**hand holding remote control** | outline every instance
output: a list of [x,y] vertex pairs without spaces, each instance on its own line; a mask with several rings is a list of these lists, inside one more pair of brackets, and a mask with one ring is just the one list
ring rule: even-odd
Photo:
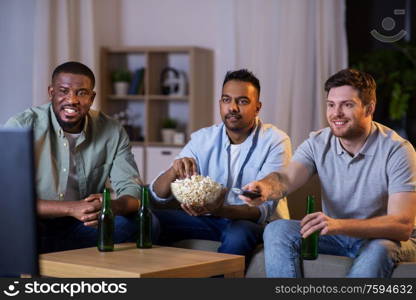
[[261,196],[261,194],[256,192],[245,190],[244,190],[237,188],[232,188],[232,192],[238,195],[242,195],[250,198],[253,199]]

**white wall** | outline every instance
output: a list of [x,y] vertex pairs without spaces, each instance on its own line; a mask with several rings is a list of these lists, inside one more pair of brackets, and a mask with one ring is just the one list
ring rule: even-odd
[[[0,88],[2,92],[2,108],[0,112],[0,124],[12,115],[32,105],[33,79],[37,82],[40,89],[46,93],[47,86],[40,81],[40,71],[45,69],[44,80],[49,79],[49,65],[44,65],[40,59],[33,60],[34,42],[40,39],[32,37],[36,10],[36,20],[45,20],[39,10],[35,9],[35,3],[49,5],[51,9],[58,3],[62,4],[85,3],[91,4],[91,18],[82,17],[83,30],[90,29],[93,43],[86,43],[93,59],[89,57],[90,65],[99,79],[99,49],[103,46],[155,46],[160,45],[197,46],[211,48],[214,52],[214,97],[211,102],[214,107],[214,122],[220,122],[218,104],[222,83],[226,71],[244,67],[248,67],[259,77],[262,87],[263,108],[260,115],[264,121],[273,123],[293,136],[294,132],[281,115],[292,113],[286,108],[279,109],[278,105],[292,102],[291,89],[288,97],[277,97],[275,90],[276,68],[284,73],[282,66],[270,67],[270,62],[274,62],[279,51],[272,47],[270,42],[276,35],[266,29],[277,27],[275,14],[280,11],[269,5],[281,2],[286,5],[294,2],[267,0],[259,1],[251,0],[76,0],[0,0],[0,40],[2,44],[0,48]],[[60,44],[58,39],[46,34],[45,40],[38,43],[44,45],[53,40],[49,47],[56,51],[56,43]],[[64,20],[55,12],[51,21],[52,25],[45,28],[65,24]],[[303,113],[296,109],[293,111],[295,123]],[[291,18],[299,13],[299,9],[295,9],[286,17]],[[39,62],[39,70],[33,71],[33,62]],[[265,55],[264,48],[268,48],[269,55]],[[315,10],[308,9],[310,14],[314,14]],[[92,20],[92,25],[84,20]],[[95,107],[100,108],[98,100]],[[61,14],[70,11],[64,9]],[[244,8],[243,13],[237,9]],[[95,88],[99,93],[99,85]],[[289,40],[289,49],[292,44]],[[287,12],[282,10],[284,16]],[[76,34],[81,34],[75,29]]]
[[[94,25],[96,53],[98,59],[100,47],[120,45],[131,46],[156,46],[161,45],[168,46],[181,45],[205,47],[214,50],[214,121],[219,123],[220,119],[217,101],[220,96],[222,82],[226,71],[235,69],[235,43],[233,11],[233,0],[122,0],[118,1],[110,0],[94,0]],[[0,0],[0,39],[5,47],[0,47],[1,66],[0,71],[0,87],[2,91],[2,110],[0,110],[0,124],[4,123],[10,116],[32,106],[32,92],[33,48],[34,40],[33,35],[35,4],[36,0]]]
[[220,97],[222,82],[226,71],[230,70],[235,68],[234,45],[234,21],[232,15],[232,0],[169,0],[122,0],[121,5],[121,23],[120,28],[122,44],[128,46],[197,46],[209,48],[214,51],[214,95],[213,104],[215,108],[214,121],[219,123],[220,119],[217,101]]
[[0,0],[0,39],[1,43],[0,52],[0,85],[1,97],[0,102],[1,106],[0,113],[0,124],[4,124],[9,117],[31,106],[32,102],[32,71],[33,59],[32,55],[33,49],[33,26],[34,18],[33,14],[34,8],[34,1],[24,0]]

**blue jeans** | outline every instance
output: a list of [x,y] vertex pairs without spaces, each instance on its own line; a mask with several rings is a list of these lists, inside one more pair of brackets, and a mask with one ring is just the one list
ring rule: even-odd
[[220,241],[221,244],[217,251],[223,253],[242,255],[250,257],[256,246],[262,242],[263,226],[248,220],[231,220],[226,218],[222,218],[210,216],[191,216],[182,210],[168,209],[154,211],[160,222],[161,232],[159,243],[166,245],[185,239],[203,239],[207,240]]
[[[47,219],[43,219],[39,221],[39,253],[43,253],[68,250],[82,248],[97,246],[97,237],[98,233],[96,228],[92,227],[84,226],[82,222],[72,217],[61,217],[63,218]],[[115,228],[113,238],[115,243],[136,242],[138,230],[138,222],[136,219],[136,215],[132,216],[115,216]],[[160,229],[158,219],[153,214],[152,219],[152,240],[155,241],[158,239]]]
[[[416,239],[412,238],[405,242],[400,242],[384,239],[362,239],[341,235],[319,235],[318,252],[322,254],[338,255],[353,258],[353,264],[346,277],[390,278],[397,262],[404,261],[416,261]],[[267,277],[301,277],[301,270],[300,249],[301,245],[300,226],[300,221],[292,220],[276,220],[266,226],[264,234],[265,260],[266,273]]]

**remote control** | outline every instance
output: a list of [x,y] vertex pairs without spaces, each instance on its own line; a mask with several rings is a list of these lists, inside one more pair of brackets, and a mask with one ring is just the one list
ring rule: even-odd
[[245,190],[244,190],[237,188],[232,188],[232,190],[235,194],[240,195],[242,195],[253,199],[261,196],[261,194],[256,192]]

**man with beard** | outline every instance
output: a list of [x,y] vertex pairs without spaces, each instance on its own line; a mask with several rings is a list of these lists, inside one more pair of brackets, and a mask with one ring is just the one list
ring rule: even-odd
[[197,174],[208,176],[225,187],[227,191],[220,196],[215,203],[201,207],[182,204],[180,210],[160,210],[155,212],[161,224],[161,243],[168,244],[172,242],[184,239],[201,239],[212,240],[222,242],[217,252],[250,256],[254,248],[261,242],[264,225],[275,217],[288,218],[288,211],[286,202],[282,200],[277,208],[277,201],[268,201],[257,207],[249,207],[234,194],[229,191],[233,187],[239,187],[253,180],[263,178],[266,174],[278,170],[289,162],[291,151],[290,141],[287,135],[270,124],[263,124],[258,117],[262,104],[259,99],[260,91],[259,80],[249,71],[243,69],[227,73],[224,79],[221,98],[219,101],[222,123],[202,129],[192,134],[191,139],[178,156],[170,168],[157,177],[150,186],[155,199],[163,202],[172,198],[170,184],[177,179],[182,179]]
[[401,261],[416,261],[416,233],[414,226],[416,211],[416,156],[413,146],[390,129],[372,120],[376,102],[376,85],[374,79],[368,74],[350,68],[339,72],[329,78],[324,85],[327,93],[327,119],[330,127],[313,133],[296,151],[290,164],[280,172],[272,173],[263,179],[249,184],[244,188],[261,193],[260,197],[253,199],[241,197],[248,205],[261,205],[266,200],[277,199],[298,189],[315,173],[319,175],[322,186],[322,200],[323,212],[317,212],[306,215],[301,221],[289,220],[278,220],[268,225],[264,232],[266,272],[268,277],[301,277],[300,258],[299,258],[301,239],[320,231],[318,253],[346,256],[355,259],[347,276],[352,277],[390,277],[396,264]]
[[89,110],[95,97],[94,87],[95,81],[93,72],[86,66],[78,62],[66,62],[54,70],[48,92],[50,103],[29,109],[8,120],[6,127],[29,127],[33,129],[35,154],[37,195],[37,209],[40,220],[40,253],[95,246],[97,242],[97,220],[102,204],[102,192],[109,177],[118,199],[112,201],[112,209],[115,216],[114,242],[118,243],[130,241],[134,241],[138,230],[135,219],[140,203],[138,195],[139,187],[135,181],[139,175],[131,150],[127,134],[119,123],[100,112]]

